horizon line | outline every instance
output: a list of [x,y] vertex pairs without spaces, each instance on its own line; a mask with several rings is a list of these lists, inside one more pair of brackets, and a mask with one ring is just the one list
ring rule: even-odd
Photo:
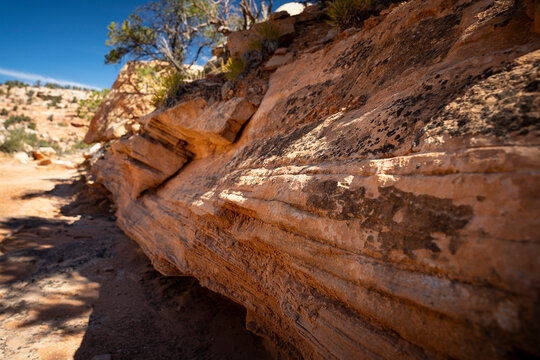
[[73,86],[97,90],[102,90],[103,88],[101,87],[84,84],[73,81],[57,79],[41,75],[2,68],[0,68],[0,75],[12,77],[18,80],[37,81],[45,82],[54,83],[64,86],[68,85]]

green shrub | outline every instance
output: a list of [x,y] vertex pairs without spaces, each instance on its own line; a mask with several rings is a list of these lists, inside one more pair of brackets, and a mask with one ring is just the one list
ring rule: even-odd
[[92,146],[85,143],[81,140],[80,140],[78,141],[77,141],[72,145],[68,148],[66,149],[64,153],[69,154],[83,150],[85,150]]
[[4,89],[0,89],[0,96],[3,96],[5,94],[3,90]]
[[263,51],[263,44],[264,40],[260,38],[258,38],[249,42],[248,46],[249,50]]
[[3,108],[0,113],[0,115],[5,116],[7,116],[9,112],[8,111],[7,109]]
[[281,35],[281,34],[278,28],[272,23],[268,22],[263,22],[265,23],[261,23],[260,27],[257,32],[263,39],[270,40],[277,40]]
[[4,126],[6,128],[13,124],[25,122],[29,122],[28,123],[32,122],[32,118],[29,117],[24,115],[12,115],[5,121]]
[[183,75],[179,72],[175,70],[171,70],[160,76],[158,84],[159,84],[152,97],[152,104],[156,107],[161,107],[171,105],[174,101],[179,90],[184,83],[185,79]]
[[18,106],[16,104],[13,108],[13,111],[17,111],[18,110]]
[[341,29],[345,29],[360,24],[369,16],[369,12],[375,0],[334,0],[327,5],[326,13],[329,18],[329,22],[333,25],[338,27]]
[[26,92],[27,97],[32,98],[35,93],[33,90],[30,90]]
[[228,79],[231,80],[236,80],[240,74],[244,71],[245,67],[245,66],[244,62],[240,59],[236,60],[231,59],[230,57],[226,64],[222,64],[222,70],[225,74]]
[[47,119],[47,120],[52,121],[53,121],[53,115],[51,114]]
[[21,151],[24,151],[24,143],[28,144],[32,146],[35,146],[38,140],[36,134],[31,134],[26,132],[24,128],[20,128],[18,129],[14,129],[9,131],[7,137],[4,142],[0,146],[0,151],[9,153]]
[[43,100],[47,101],[51,101],[47,104],[47,107],[58,107],[59,103],[62,101],[62,97],[61,95],[55,96],[49,95],[45,95],[44,97],[43,95]]
[[71,103],[77,103],[78,101],[76,97],[73,97],[71,101]]
[[29,85],[19,80],[8,80],[3,83],[7,86],[8,92],[9,92],[11,88],[15,87],[19,88],[22,87],[26,87]]
[[47,88],[54,89],[60,89],[64,88],[64,87],[58,84],[54,83],[52,83],[48,82],[47,84],[46,82],[44,86]]

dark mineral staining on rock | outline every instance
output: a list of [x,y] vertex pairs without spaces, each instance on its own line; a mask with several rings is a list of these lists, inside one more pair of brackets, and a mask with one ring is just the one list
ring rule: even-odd
[[380,194],[377,198],[366,197],[366,189],[362,187],[351,189],[341,185],[335,180],[318,181],[314,180],[303,190],[309,194],[307,200],[307,210],[323,217],[338,220],[354,220],[359,221],[362,228],[366,230],[377,232],[381,247],[385,252],[396,249],[403,250],[408,256],[413,256],[412,250],[427,249],[435,253],[441,252],[434,240],[432,233],[441,233],[453,238],[457,231],[464,228],[473,216],[472,207],[464,205],[456,205],[449,199],[442,199],[427,195],[417,195],[399,190],[393,186],[377,188]]

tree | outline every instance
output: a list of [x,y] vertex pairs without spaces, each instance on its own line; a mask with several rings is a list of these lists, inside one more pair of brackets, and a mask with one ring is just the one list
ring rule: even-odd
[[105,64],[116,64],[128,57],[135,60],[164,60],[181,73],[185,73],[184,65],[186,58],[186,53],[191,50],[192,64],[196,61],[202,49],[214,45],[223,36],[235,30],[247,29],[260,19],[266,19],[272,8],[272,0],[241,0],[235,3],[228,0],[158,0],[149,3],[138,8],[125,20],[121,23],[112,22],[108,27],[108,38],[105,44],[112,48],[105,58]]
[[147,59],[164,60],[182,72],[186,48],[195,45],[204,46],[212,41],[212,35],[208,40],[199,35],[209,33],[209,26],[201,11],[192,6],[192,0],[162,0],[151,2],[136,9],[136,11],[120,24],[112,22],[108,27],[108,39],[105,44],[114,48],[105,56],[105,63],[119,63],[128,55],[134,59]]

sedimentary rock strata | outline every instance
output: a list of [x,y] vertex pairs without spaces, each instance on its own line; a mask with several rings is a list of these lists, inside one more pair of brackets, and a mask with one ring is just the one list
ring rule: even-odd
[[[143,136],[121,139],[94,168],[118,201],[118,221],[123,230],[137,241],[163,274],[196,276],[205,286],[247,307],[247,328],[269,339],[283,356],[294,358],[454,358],[469,359],[540,355],[537,343],[540,278],[539,256],[540,171],[539,121],[540,37],[531,31],[533,22],[520,1],[431,1],[411,0],[393,9],[372,28],[344,32],[322,48],[307,52],[294,42],[293,62],[278,68],[270,77],[268,89],[259,107],[235,97],[210,104],[210,99],[190,100],[164,112],[150,114],[144,121]],[[231,116],[230,104],[243,101],[242,116]],[[302,27],[296,26],[297,38],[304,38]],[[186,149],[174,160],[176,148]]]

